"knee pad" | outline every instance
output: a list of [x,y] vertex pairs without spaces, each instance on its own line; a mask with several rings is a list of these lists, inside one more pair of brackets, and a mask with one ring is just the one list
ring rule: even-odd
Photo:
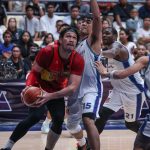
[[141,124],[140,123],[140,122],[136,121],[132,122],[129,122],[125,121],[125,124],[128,129],[133,131],[137,133],[139,130]]
[[67,126],[67,130],[69,130],[71,134],[74,134],[80,132],[82,129],[80,125],[76,125],[78,126]]

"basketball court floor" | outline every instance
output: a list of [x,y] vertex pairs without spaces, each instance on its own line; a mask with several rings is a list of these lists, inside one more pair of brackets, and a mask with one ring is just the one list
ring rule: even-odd
[[[136,134],[131,131],[124,129],[122,130],[118,129],[112,130],[112,129],[110,130],[104,130],[100,137],[101,139],[101,150],[133,150],[133,145]],[[47,135],[45,134],[43,134],[39,131],[29,131],[22,139],[17,142],[13,148],[13,150],[44,150]],[[54,150],[76,150],[76,140],[70,136],[70,135],[67,130],[63,130],[62,134],[59,140],[56,145]],[[11,133],[11,131],[0,131],[0,147],[2,147],[10,135]],[[84,134],[86,135],[85,131]]]

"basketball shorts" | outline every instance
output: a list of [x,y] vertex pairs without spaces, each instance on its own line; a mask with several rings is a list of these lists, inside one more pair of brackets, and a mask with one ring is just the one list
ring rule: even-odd
[[68,111],[67,124],[73,124],[71,125],[76,126],[81,122],[82,118],[82,114],[89,113],[93,113],[97,116],[95,117],[99,117],[98,114],[101,102],[102,96],[96,93],[87,93],[83,98],[77,99],[75,103],[70,106],[68,105],[67,107]]
[[126,121],[128,122],[132,122],[137,120],[139,117],[140,116],[142,107],[145,100],[146,99],[145,96],[144,92],[137,94],[132,94],[122,93],[115,90],[111,90],[113,91],[110,93],[103,106],[108,108],[116,112],[121,108],[123,108],[124,112],[124,116]]

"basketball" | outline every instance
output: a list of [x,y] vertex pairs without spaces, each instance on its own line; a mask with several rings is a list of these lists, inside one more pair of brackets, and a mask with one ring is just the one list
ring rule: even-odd
[[36,102],[38,98],[38,96],[42,96],[42,89],[38,87],[30,86],[26,88],[25,89],[22,93],[22,100],[25,105],[30,106],[34,105]]

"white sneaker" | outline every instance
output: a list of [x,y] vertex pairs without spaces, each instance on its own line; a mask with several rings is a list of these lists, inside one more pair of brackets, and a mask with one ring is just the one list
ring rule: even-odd
[[49,128],[49,123],[47,123],[43,122],[41,129],[41,131],[43,134],[47,134],[48,133],[50,129]]

